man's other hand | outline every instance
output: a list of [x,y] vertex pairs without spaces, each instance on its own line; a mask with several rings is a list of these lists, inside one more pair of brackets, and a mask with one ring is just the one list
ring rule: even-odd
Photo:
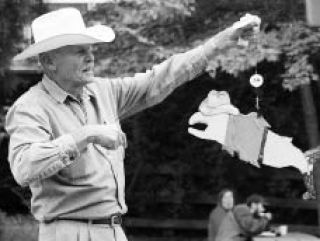
[[90,143],[97,144],[108,149],[116,149],[121,146],[125,147],[127,146],[126,137],[124,133],[120,130],[120,128],[115,125],[111,124],[107,124],[103,125],[89,125],[85,127],[88,137],[88,142]]

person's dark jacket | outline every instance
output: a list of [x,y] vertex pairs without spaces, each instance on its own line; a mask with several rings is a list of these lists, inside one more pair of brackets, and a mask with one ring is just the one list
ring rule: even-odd
[[251,213],[249,208],[246,204],[242,204],[235,206],[234,211],[227,214],[219,228],[217,236],[215,241],[243,241],[250,240],[251,237],[260,233],[265,229],[268,223],[268,219],[264,217],[260,217]]

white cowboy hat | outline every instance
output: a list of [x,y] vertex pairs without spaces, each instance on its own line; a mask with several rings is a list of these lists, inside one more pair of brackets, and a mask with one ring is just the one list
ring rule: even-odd
[[70,45],[92,44],[102,42],[110,42],[114,40],[115,34],[112,28],[102,25],[97,25],[87,28],[85,25],[82,17],[80,11],[74,8],[63,8],[58,10],[47,13],[40,16],[33,21],[31,27],[34,39],[34,43],[27,48],[22,52],[14,57],[13,60],[22,60],[39,54],[45,52],[65,46]]

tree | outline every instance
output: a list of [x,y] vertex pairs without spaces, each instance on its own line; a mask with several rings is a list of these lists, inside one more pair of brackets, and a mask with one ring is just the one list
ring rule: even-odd
[[24,48],[28,43],[25,38],[26,30],[27,23],[29,23],[33,17],[44,11],[44,6],[41,0],[24,1],[22,0],[2,0],[0,3],[0,49],[1,53],[0,58],[0,66],[1,92],[0,103],[3,105],[5,102],[5,97],[7,97],[7,93],[5,92],[7,79],[14,78],[8,70],[11,64],[11,60],[12,56],[16,54],[20,50]]
[[181,0],[177,1],[173,0],[168,1],[144,0],[120,0],[122,1],[112,2],[101,5],[95,10],[88,12],[87,17],[92,22],[97,21],[108,25],[114,28],[118,39],[112,44],[105,45],[97,51],[97,72],[101,75],[117,75],[130,74],[143,71],[151,67],[154,63],[158,63],[174,53],[185,49],[185,46],[180,46],[170,47],[177,43],[185,43],[183,30],[181,26],[184,21],[192,12],[194,0]]

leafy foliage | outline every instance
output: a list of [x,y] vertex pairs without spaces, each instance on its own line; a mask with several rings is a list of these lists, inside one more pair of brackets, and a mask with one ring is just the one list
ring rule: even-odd
[[22,41],[24,40],[22,28],[23,30],[25,23],[41,12],[43,7],[40,0],[36,0],[32,2],[28,1],[18,0],[2,0],[0,3],[0,50],[1,54],[0,61],[0,72],[2,76],[5,70],[7,70],[10,64],[11,57],[18,51],[16,50],[24,47],[20,45],[25,43]]
[[[117,3],[107,3],[87,15],[91,19],[111,25],[117,32],[118,37],[115,43],[98,48],[97,55],[98,62],[96,70],[100,75],[126,75],[144,71],[175,53],[182,52],[193,46],[201,44],[218,30],[228,26],[239,18],[240,14],[250,11],[262,17],[263,24],[261,33],[254,39],[254,43],[247,48],[235,47],[217,55],[214,59],[210,60],[207,70],[214,79],[217,70],[224,71],[232,75],[237,76],[245,71],[250,70],[263,61],[273,62],[285,60],[286,65],[283,75],[283,86],[290,90],[307,83],[318,78],[309,59],[318,50],[319,30],[308,27],[303,21],[292,21],[293,17],[298,20],[305,16],[301,10],[303,1],[297,0],[289,2],[279,0],[271,4],[266,1],[262,3],[256,0],[252,0],[245,3],[233,0],[232,5],[238,11],[236,12],[230,6],[230,1],[215,1],[210,3],[202,1],[170,1],[163,3],[155,1],[142,1],[125,0]],[[195,22],[198,29],[189,26]],[[205,27],[198,27],[202,22]],[[201,29],[205,32],[198,35]],[[213,16],[209,11],[216,13]],[[229,13],[223,16],[225,12]]]
[[0,2],[0,36],[1,34],[0,43],[0,49],[1,53],[0,62],[0,71],[3,76],[4,70],[8,67],[9,63],[9,59],[10,59],[15,49],[15,43],[18,43],[22,36],[20,30],[22,26],[23,20],[26,16],[24,15],[26,6],[25,1],[14,1],[4,0]]
[[276,37],[277,33],[273,32],[270,34],[262,33],[255,37],[254,43],[245,48],[236,47],[228,49],[227,51],[218,54],[215,58],[210,60],[207,69],[211,76],[214,78],[217,70],[221,70],[227,73],[232,75],[237,76],[245,71],[249,69],[255,68],[260,62],[264,61],[273,62],[278,61],[279,57],[281,53],[275,46],[278,41]]
[[312,57],[318,54],[320,49],[320,34],[319,29],[313,29],[307,26],[302,22],[295,22],[293,23],[287,24],[281,27],[283,35],[281,46],[284,53],[286,53],[286,71],[284,75],[284,84],[283,82],[285,88],[293,89],[302,84],[309,84],[311,80],[319,81],[319,77],[315,70],[312,62],[310,61]]
[[104,4],[97,9],[88,13],[87,16],[92,22],[97,21],[111,26],[116,30],[117,39],[113,44],[103,45],[96,51],[98,62],[96,71],[101,75],[117,75],[130,74],[143,71],[149,68],[154,64],[160,62],[176,52],[185,50],[185,48],[177,47],[163,47],[163,45],[171,45],[178,42],[185,42],[184,37],[183,30],[181,26],[186,17],[191,15],[192,10],[193,0],[183,1],[163,1],[147,0],[138,1],[126,0]]
[[319,79],[318,75],[313,66],[313,63],[311,62],[312,56],[317,55],[319,51],[320,33],[317,29],[312,29],[302,22],[293,22],[291,23],[286,23],[278,24],[278,29],[268,32],[262,32],[257,38],[255,44],[250,47],[245,49],[241,48],[233,48],[225,53],[218,55],[216,59],[211,60],[208,69],[211,75],[214,77],[217,69],[220,68],[224,71],[235,76],[237,76],[246,70],[253,68],[263,61],[273,62],[278,61],[284,61],[285,65],[284,73],[282,75],[284,88],[292,90],[303,84],[308,84],[313,80],[317,81]]

